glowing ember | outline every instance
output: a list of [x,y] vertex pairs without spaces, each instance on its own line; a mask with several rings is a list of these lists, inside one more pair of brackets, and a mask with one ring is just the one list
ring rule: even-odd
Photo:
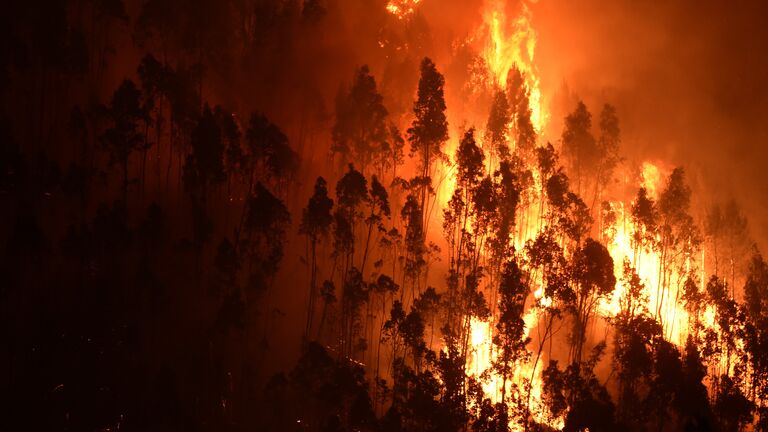
[[543,104],[538,73],[534,60],[537,37],[536,32],[531,23],[531,11],[525,2],[520,3],[521,10],[518,16],[513,18],[508,17],[506,13],[506,2],[501,0],[486,0],[483,10],[484,27],[480,29],[481,34],[485,35],[483,51],[484,57],[491,71],[496,84],[500,86],[505,86],[510,71],[515,67],[519,69],[523,76],[528,93],[531,116],[531,120],[536,130],[540,133],[546,125],[547,117]]
[[386,6],[386,10],[390,13],[395,16],[399,19],[403,19],[414,13],[415,7],[419,4],[420,0],[390,0]]

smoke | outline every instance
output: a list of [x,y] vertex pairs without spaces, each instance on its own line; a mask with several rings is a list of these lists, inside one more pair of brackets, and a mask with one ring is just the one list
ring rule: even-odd
[[[619,112],[624,140],[623,153],[630,161],[657,160],[685,167],[703,210],[710,203],[735,198],[749,218],[755,240],[765,249],[768,232],[764,227],[768,208],[765,165],[768,160],[768,150],[765,145],[768,132],[768,83],[765,79],[768,45],[764,25],[768,10],[764,2],[674,2],[630,1],[604,2],[587,0],[571,1],[543,1],[533,6],[534,25],[539,32],[538,61],[544,87],[555,101],[571,101],[564,88],[584,99],[595,115],[604,102],[615,104]],[[552,111],[554,127],[564,113]],[[559,134],[559,127],[549,133]]]

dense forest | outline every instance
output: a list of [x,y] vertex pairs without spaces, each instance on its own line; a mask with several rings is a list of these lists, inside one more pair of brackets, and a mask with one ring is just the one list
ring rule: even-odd
[[626,107],[606,98],[580,99],[577,87],[558,93],[544,88],[533,54],[537,39],[528,2],[475,1],[477,23],[458,25],[452,38],[422,10],[431,0],[53,0],[9,3],[0,17],[0,286],[0,430],[399,431],[709,431],[768,430],[768,267],[749,219],[737,198],[712,199],[697,179],[708,175],[683,160],[642,159],[631,149],[621,118]]

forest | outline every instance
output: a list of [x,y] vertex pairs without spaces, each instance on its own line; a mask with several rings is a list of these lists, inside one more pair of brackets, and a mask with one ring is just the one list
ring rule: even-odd
[[[743,194],[766,185],[760,178],[739,193],[715,193],[720,173],[689,154],[709,151],[695,141],[647,147],[641,129],[692,137],[633,107],[646,99],[609,88],[550,72],[559,59],[546,50],[547,33],[577,31],[537,18],[549,10],[535,1],[333,0],[50,0],[43,2],[9,2],[0,16],[0,235],[0,429],[62,431],[686,431],[768,431],[768,262],[763,256],[765,214],[755,210],[768,196]],[[724,115],[696,125],[717,138],[735,121]],[[591,53],[563,48],[562,63]],[[764,170],[768,157],[753,155],[756,170]],[[765,143],[765,129],[754,140]]]

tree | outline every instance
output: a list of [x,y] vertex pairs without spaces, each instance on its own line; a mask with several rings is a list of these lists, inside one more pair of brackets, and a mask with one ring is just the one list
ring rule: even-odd
[[706,368],[694,339],[689,335],[685,344],[682,362],[683,370],[681,386],[674,400],[674,405],[686,430],[710,430],[714,429],[712,414],[706,387],[703,382],[706,375]]
[[290,146],[287,136],[263,114],[253,113],[250,118],[246,132],[246,143],[252,163],[249,175],[251,179],[249,184],[253,184],[254,178],[259,179],[261,174],[264,173],[263,181],[269,181],[278,185],[283,183],[297,171],[299,164],[299,157]]
[[728,284],[713,274],[706,285],[707,300],[714,310],[714,326],[705,330],[705,340],[703,354],[713,366],[711,390],[713,395],[713,411],[722,430],[740,430],[744,424],[752,422],[752,414],[755,407],[753,402],[744,393],[751,387],[747,384],[748,354],[745,349],[751,345],[749,342],[751,330],[747,318],[746,311],[730,296]]
[[[423,268],[426,264],[425,256],[426,252],[426,246],[424,243],[424,229],[422,223],[422,209],[417,199],[413,194],[409,194],[406,199],[401,211],[401,218],[405,226],[405,245],[406,249],[404,278],[408,278],[411,282],[412,292],[414,291],[420,274]],[[401,299],[404,294],[401,290]]]
[[123,199],[126,200],[129,181],[128,170],[130,154],[142,144],[143,138],[138,129],[139,121],[146,121],[146,115],[141,102],[141,93],[132,81],[125,79],[114,93],[109,106],[104,109],[106,114],[112,125],[101,135],[100,139],[109,152],[111,162],[121,165],[123,175]]
[[287,227],[290,223],[290,214],[284,203],[261,184],[257,183],[252,194],[246,202],[246,217],[237,248],[242,248],[248,260],[244,264],[248,271],[248,288],[251,293],[261,294],[271,286],[284,254],[284,245]]
[[[389,129],[391,143],[389,147],[390,154],[388,155],[391,160],[389,164],[392,169],[392,176],[393,182],[397,177],[397,166],[404,164],[404,152],[405,140],[397,126],[390,122]],[[382,165],[386,165],[383,162]]]
[[[674,169],[665,188],[660,194],[657,205],[659,218],[659,280],[656,310],[657,317],[667,316],[663,313],[665,307],[673,307],[677,302],[681,294],[681,285],[684,280],[682,276],[677,281],[674,301],[671,297],[664,303],[665,296],[670,289],[670,280],[672,271],[676,270],[678,275],[685,275],[686,264],[698,249],[701,241],[698,229],[689,213],[691,190],[685,182],[684,170],[679,167]],[[661,322],[666,331],[670,331],[674,322],[669,323]]]
[[562,150],[563,154],[568,160],[570,164],[570,171],[571,175],[576,177],[577,187],[577,194],[582,195],[582,187],[585,186],[583,175],[589,172],[594,172],[598,162],[600,154],[597,142],[591,132],[592,122],[592,116],[583,102],[579,101],[574,111],[565,118],[565,128],[562,134]]
[[387,111],[383,104],[383,98],[377,91],[375,78],[371,75],[367,65],[363,65],[356,72],[352,87],[347,94],[340,94],[336,103],[336,120],[332,133],[334,143],[332,149],[359,164],[364,173],[372,161],[380,158],[379,153],[388,153],[386,143],[388,136],[388,132],[386,123]]
[[633,266],[637,266],[641,251],[649,252],[651,248],[656,249],[656,240],[658,212],[656,204],[652,198],[648,196],[647,190],[642,186],[631,206],[631,217],[633,229],[632,235],[633,255]]
[[736,278],[738,273],[742,273],[746,270],[743,266],[744,262],[744,257],[748,251],[749,243],[748,224],[737,204],[734,200],[729,200],[723,208],[719,204],[715,204],[709,209],[705,222],[705,232],[709,238],[712,246],[711,255],[714,261],[714,274],[725,277],[730,281],[733,288],[737,283]]
[[[379,328],[379,332],[377,341],[376,360],[375,379],[374,384],[377,388],[377,397],[374,402],[379,403],[379,394],[381,349],[381,345],[384,340],[384,333],[388,320],[385,319],[389,311],[394,310],[394,303],[397,302],[394,298],[395,293],[400,289],[399,285],[395,283],[394,279],[387,275],[381,274],[370,288],[373,293],[381,297],[381,314],[379,317],[381,324]],[[387,304],[388,300],[392,305],[392,309],[388,309]],[[394,355],[394,346],[393,353]]]
[[[530,353],[526,348],[531,339],[526,334],[526,327],[524,317],[526,300],[530,291],[526,277],[518,265],[516,259],[513,258],[504,263],[499,284],[499,316],[496,325],[496,333],[493,338],[493,343],[498,347],[499,353],[494,363],[494,368],[502,377],[502,388],[501,405],[506,406],[507,402],[506,398],[507,382],[516,366],[526,360]],[[524,422],[527,426],[530,399],[531,383],[524,381],[516,383],[516,387],[522,384],[522,388],[513,389],[512,395],[517,394],[515,403],[526,410]],[[527,396],[527,400],[523,402],[522,397],[523,391]]]
[[363,304],[369,301],[369,288],[367,283],[363,280],[363,276],[357,268],[353,266],[348,271],[344,282],[341,300],[342,311],[341,316],[341,346],[340,355],[344,357],[348,360],[354,360],[359,352],[366,351],[368,347],[367,342],[363,337],[358,337],[361,332],[361,319],[360,314]]
[[201,194],[201,199],[204,204],[206,198],[206,192],[209,185],[221,183],[225,179],[224,164],[224,153],[225,147],[222,137],[221,129],[210,107],[207,104],[191,135],[192,152],[187,158],[184,169],[185,185],[188,191],[194,195],[198,190]]
[[509,139],[509,131],[511,119],[510,109],[506,93],[501,90],[497,90],[492,103],[486,128],[486,140],[491,146],[490,151],[491,155],[495,155],[500,161],[510,158],[510,152],[508,143]]
[[605,246],[588,237],[581,249],[576,251],[573,258],[573,276],[578,287],[574,312],[575,318],[573,335],[573,349],[571,357],[576,363],[581,362],[583,345],[586,341],[586,332],[590,317],[594,312],[599,300],[613,292],[616,284],[616,279],[613,271],[614,267],[613,259]]
[[620,139],[620,131],[619,120],[615,108],[609,104],[605,104],[600,112],[599,127],[600,134],[596,142],[598,155],[594,196],[592,203],[593,208],[600,199],[603,192],[613,178],[613,173],[620,160],[619,151]]
[[307,236],[311,255],[310,268],[310,290],[308,304],[307,320],[304,338],[306,339],[311,333],[312,320],[314,316],[314,306],[316,294],[316,285],[318,268],[317,263],[317,247],[319,240],[326,236],[333,222],[333,217],[331,211],[334,203],[332,199],[328,197],[327,184],[323,177],[318,177],[315,183],[313,196],[309,200],[307,206],[303,212],[299,232]]
[[[439,158],[443,158],[442,145],[448,138],[448,126],[445,113],[446,107],[444,96],[444,78],[437,70],[436,65],[426,56],[421,63],[421,74],[418,87],[417,99],[414,103],[413,111],[415,116],[411,127],[407,130],[411,156],[417,153],[420,161],[421,177],[426,183],[431,184],[433,162]],[[421,189],[420,203],[423,225],[427,226],[426,213],[428,188],[424,185]]]
[[[157,146],[158,174],[159,176],[160,144],[164,119],[163,116],[164,101],[168,93],[168,71],[152,54],[148,54],[143,57],[137,70],[142,86],[144,97],[144,107],[148,120],[149,120],[154,112],[154,120],[151,122],[155,129],[155,145]],[[144,145],[142,147],[143,154],[142,171],[142,188],[144,188],[147,153],[151,146],[149,140],[149,121],[147,121],[145,127]]]
[[[354,430],[369,431],[373,430],[375,425],[375,416],[371,407],[371,402],[366,390],[365,375],[363,368],[351,362],[335,360],[322,346],[316,343],[310,343],[289,376],[290,387],[296,403],[284,405],[294,411],[288,420],[295,425],[295,419],[298,418],[314,430],[348,430],[341,427],[347,427]],[[335,425],[336,429],[328,429],[329,425]],[[268,394],[267,398],[273,398],[274,394]]]
[[391,214],[388,195],[387,191],[374,174],[371,181],[369,205],[370,205],[369,214],[364,221],[368,227],[365,246],[362,259],[361,270],[365,272],[371,237],[375,226],[378,233],[387,232],[382,222],[384,217],[389,218]]
[[759,252],[754,251],[750,264],[744,289],[745,308],[748,321],[745,344],[745,348],[749,355],[749,360],[752,371],[752,378],[749,385],[749,393],[757,405],[761,425],[765,425],[768,420],[768,412],[765,407],[768,400],[768,266]]
[[497,211],[493,223],[494,232],[489,244],[494,258],[500,262],[513,251],[513,229],[516,223],[517,210],[520,199],[520,188],[517,179],[508,162],[501,162],[499,169],[495,174],[497,181],[495,182]]
[[719,379],[718,387],[713,405],[713,410],[718,420],[720,430],[733,432],[743,430],[745,426],[753,421],[753,417],[754,405],[743,393],[737,382],[736,382],[728,375],[722,375]]
[[164,76],[167,86],[167,97],[170,109],[169,128],[169,146],[168,161],[166,171],[166,187],[170,181],[170,176],[175,149],[181,159],[188,146],[192,131],[197,125],[201,112],[202,104],[196,79],[198,72],[194,67],[185,67],[182,63],[173,68],[167,67]]
[[572,363],[562,372],[558,367],[558,361],[551,360],[549,365],[543,373],[543,398],[553,419],[565,417],[563,431],[580,431],[584,430],[605,431],[610,431],[619,429],[615,423],[615,408],[605,387],[598,379],[595,374],[594,369],[605,349],[605,343],[600,343],[595,347],[587,360],[579,363]]
[[247,166],[247,162],[245,154],[241,145],[242,133],[235,114],[226,110],[217,105],[214,110],[214,115],[221,131],[222,140],[224,144],[223,164],[225,175],[227,179],[227,195],[230,196],[231,192],[231,182],[234,177],[244,177]]
[[626,258],[623,264],[622,283],[624,290],[619,301],[620,311],[610,322],[615,329],[614,338],[613,364],[617,372],[618,380],[617,417],[626,425],[640,429],[646,422],[648,417],[645,388],[651,382],[653,362],[653,352],[655,341],[662,333],[661,327],[650,314],[647,307],[648,298],[645,287],[635,269]]
[[338,182],[336,186],[337,203],[335,233],[337,242],[334,246],[336,256],[344,256],[344,262],[342,278],[346,279],[346,273],[354,262],[355,239],[355,231],[357,223],[363,216],[361,206],[369,201],[367,181],[361,172],[357,171],[351,163],[347,172]]
[[589,209],[580,197],[576,194],[570,191],[569,180],[566,174],[560,169],[550,176],[546,183],[545,190],[547,201],[549,204],[549,211],[547,216],[549,223],[559,231],[561,235],[565,236],[578,245],[583,237],[587,234],[592,223],[592,219],[589,213]]
[[536,140],[536,132],[531,120],[531,111],[529,103],[530,92],[525,82],[525,78],[522,72],[517,65],[513,65],[509,70],[506,83],[512,122],[514,128],[515,148],[515,154],[523,161],[529,161],[534,155]]

